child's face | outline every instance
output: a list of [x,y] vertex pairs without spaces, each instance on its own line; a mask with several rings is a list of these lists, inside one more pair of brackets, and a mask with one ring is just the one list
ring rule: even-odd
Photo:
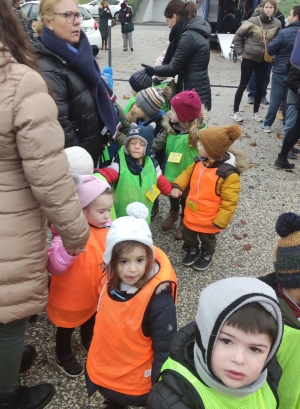
[[248,334],[239,329],[224,324],[215,343],[212,356],[212,366],[215,374],[225,385],[233,389],[239,388],[252,383],[258,378],[264,366],[271,347],[271,342],[268,334]]
[[32,21],[31,26],[34,32],[35,34],[36,32],[37,21]]
[[146,143],[140,139],[134,138],[130,140],[127,147],[127,151],[129,152],[130,156],[134,158],[135,159],[142,159],[145,155]]
[[148,118],[142,109],[136,104],[134,110],[135,113],[137,118],[143,119],[147,119]]
[[197,146],[199,154],[202,158],[206,158],[211,159],[206,151],[204,147],[200,141],[198,141],[197,144]]
[[170,121],[173,123],[179,123],[179,120],[177,115],[173,107],[171,105]]
[[105,226],[110,218],[110,210],[113,205],[113,194],[102,194],[95,199],[90,205],[83,210],[86,218],[91,225],[100,228]]
[[132,250],[122,253],[119,258],[118,269],[118,275],[121,280],[126,284],[130,285],[134,285],[144,276],[146,269],[147,261],[146,254],[146,250],[142,247],[136,246]]

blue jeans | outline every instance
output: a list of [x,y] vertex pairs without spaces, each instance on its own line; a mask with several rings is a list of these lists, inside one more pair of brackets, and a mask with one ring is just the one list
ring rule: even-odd
[[[251,77],[248,84],[248,97],[255,97],[256,83],[255,71],[253,70]],[[266,80],[264,81],[263,88],[263,93],[262,98],[266,97],[267,93],[267,88],[269,84],[272,67],[272,65],[274,64],[270,63],[268,65],[268,70]]]
[[284,74],[278,74],[273,72],[271,89],[270,98],[270,103],[267,114],[264,121],[264,125],[271,127],[276,118],[277,113],[282,100],[284,101],[284,110],[286,110],[285,105],[286,98],[288,89],[286,82],[288,76]]
[[288,105],[287,108],[285,118],[285,123],[283,133],[283,137],[285,138],[289,130],[291,130],[294,126],[297,118],[298,112],[295,107],[295,105]]

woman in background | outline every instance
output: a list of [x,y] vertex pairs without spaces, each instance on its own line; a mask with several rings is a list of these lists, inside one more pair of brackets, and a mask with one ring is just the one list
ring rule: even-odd
[[102,45],[101,50],[108,50],[107,41],[109,35],[108,34],[108,20],[113,18],[109,8],[109,2],[105,0],[101,0],[99,3],[99,27],[102,39]]

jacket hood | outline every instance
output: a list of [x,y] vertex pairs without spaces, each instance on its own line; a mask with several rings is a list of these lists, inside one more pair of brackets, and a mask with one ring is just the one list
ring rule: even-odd
[[[171,111],[168,111],[164,117],[163,120],[162,124],[164,129],[166,130],[168,134],[173,133],[178,134],[181,132],[181,128],[179,124],[180,123],[176,123],[174,125],[170,120],[170,115]],[[201,110],[201,115],[199,119],[199,129],[200,129],[207,125],[207,124],[209,120],[209,115],[207,110],[203,104]]]
[[190,22],[187,26],[186,32],[188,30],[193,30],[198,32],[204,36],[205,38],[209,38],[211,34],[211,29],[210,24],[201,17],[199,15],[192,20]]
[[227,151],[235,156],[235,165],[234,165],[237,170],[239,174],[241,174],[247,171],[251,166],[251,162],[249,158],[245,152],[234,148],[235,147],[230,147]]

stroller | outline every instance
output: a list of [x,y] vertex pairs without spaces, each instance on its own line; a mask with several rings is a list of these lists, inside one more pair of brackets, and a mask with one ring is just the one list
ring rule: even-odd
[[229,56],[232,61],[235,62],[237,61],[237,55],[236,53],[234,44],[232,43],[230,46],[231,52],[230,50]]

